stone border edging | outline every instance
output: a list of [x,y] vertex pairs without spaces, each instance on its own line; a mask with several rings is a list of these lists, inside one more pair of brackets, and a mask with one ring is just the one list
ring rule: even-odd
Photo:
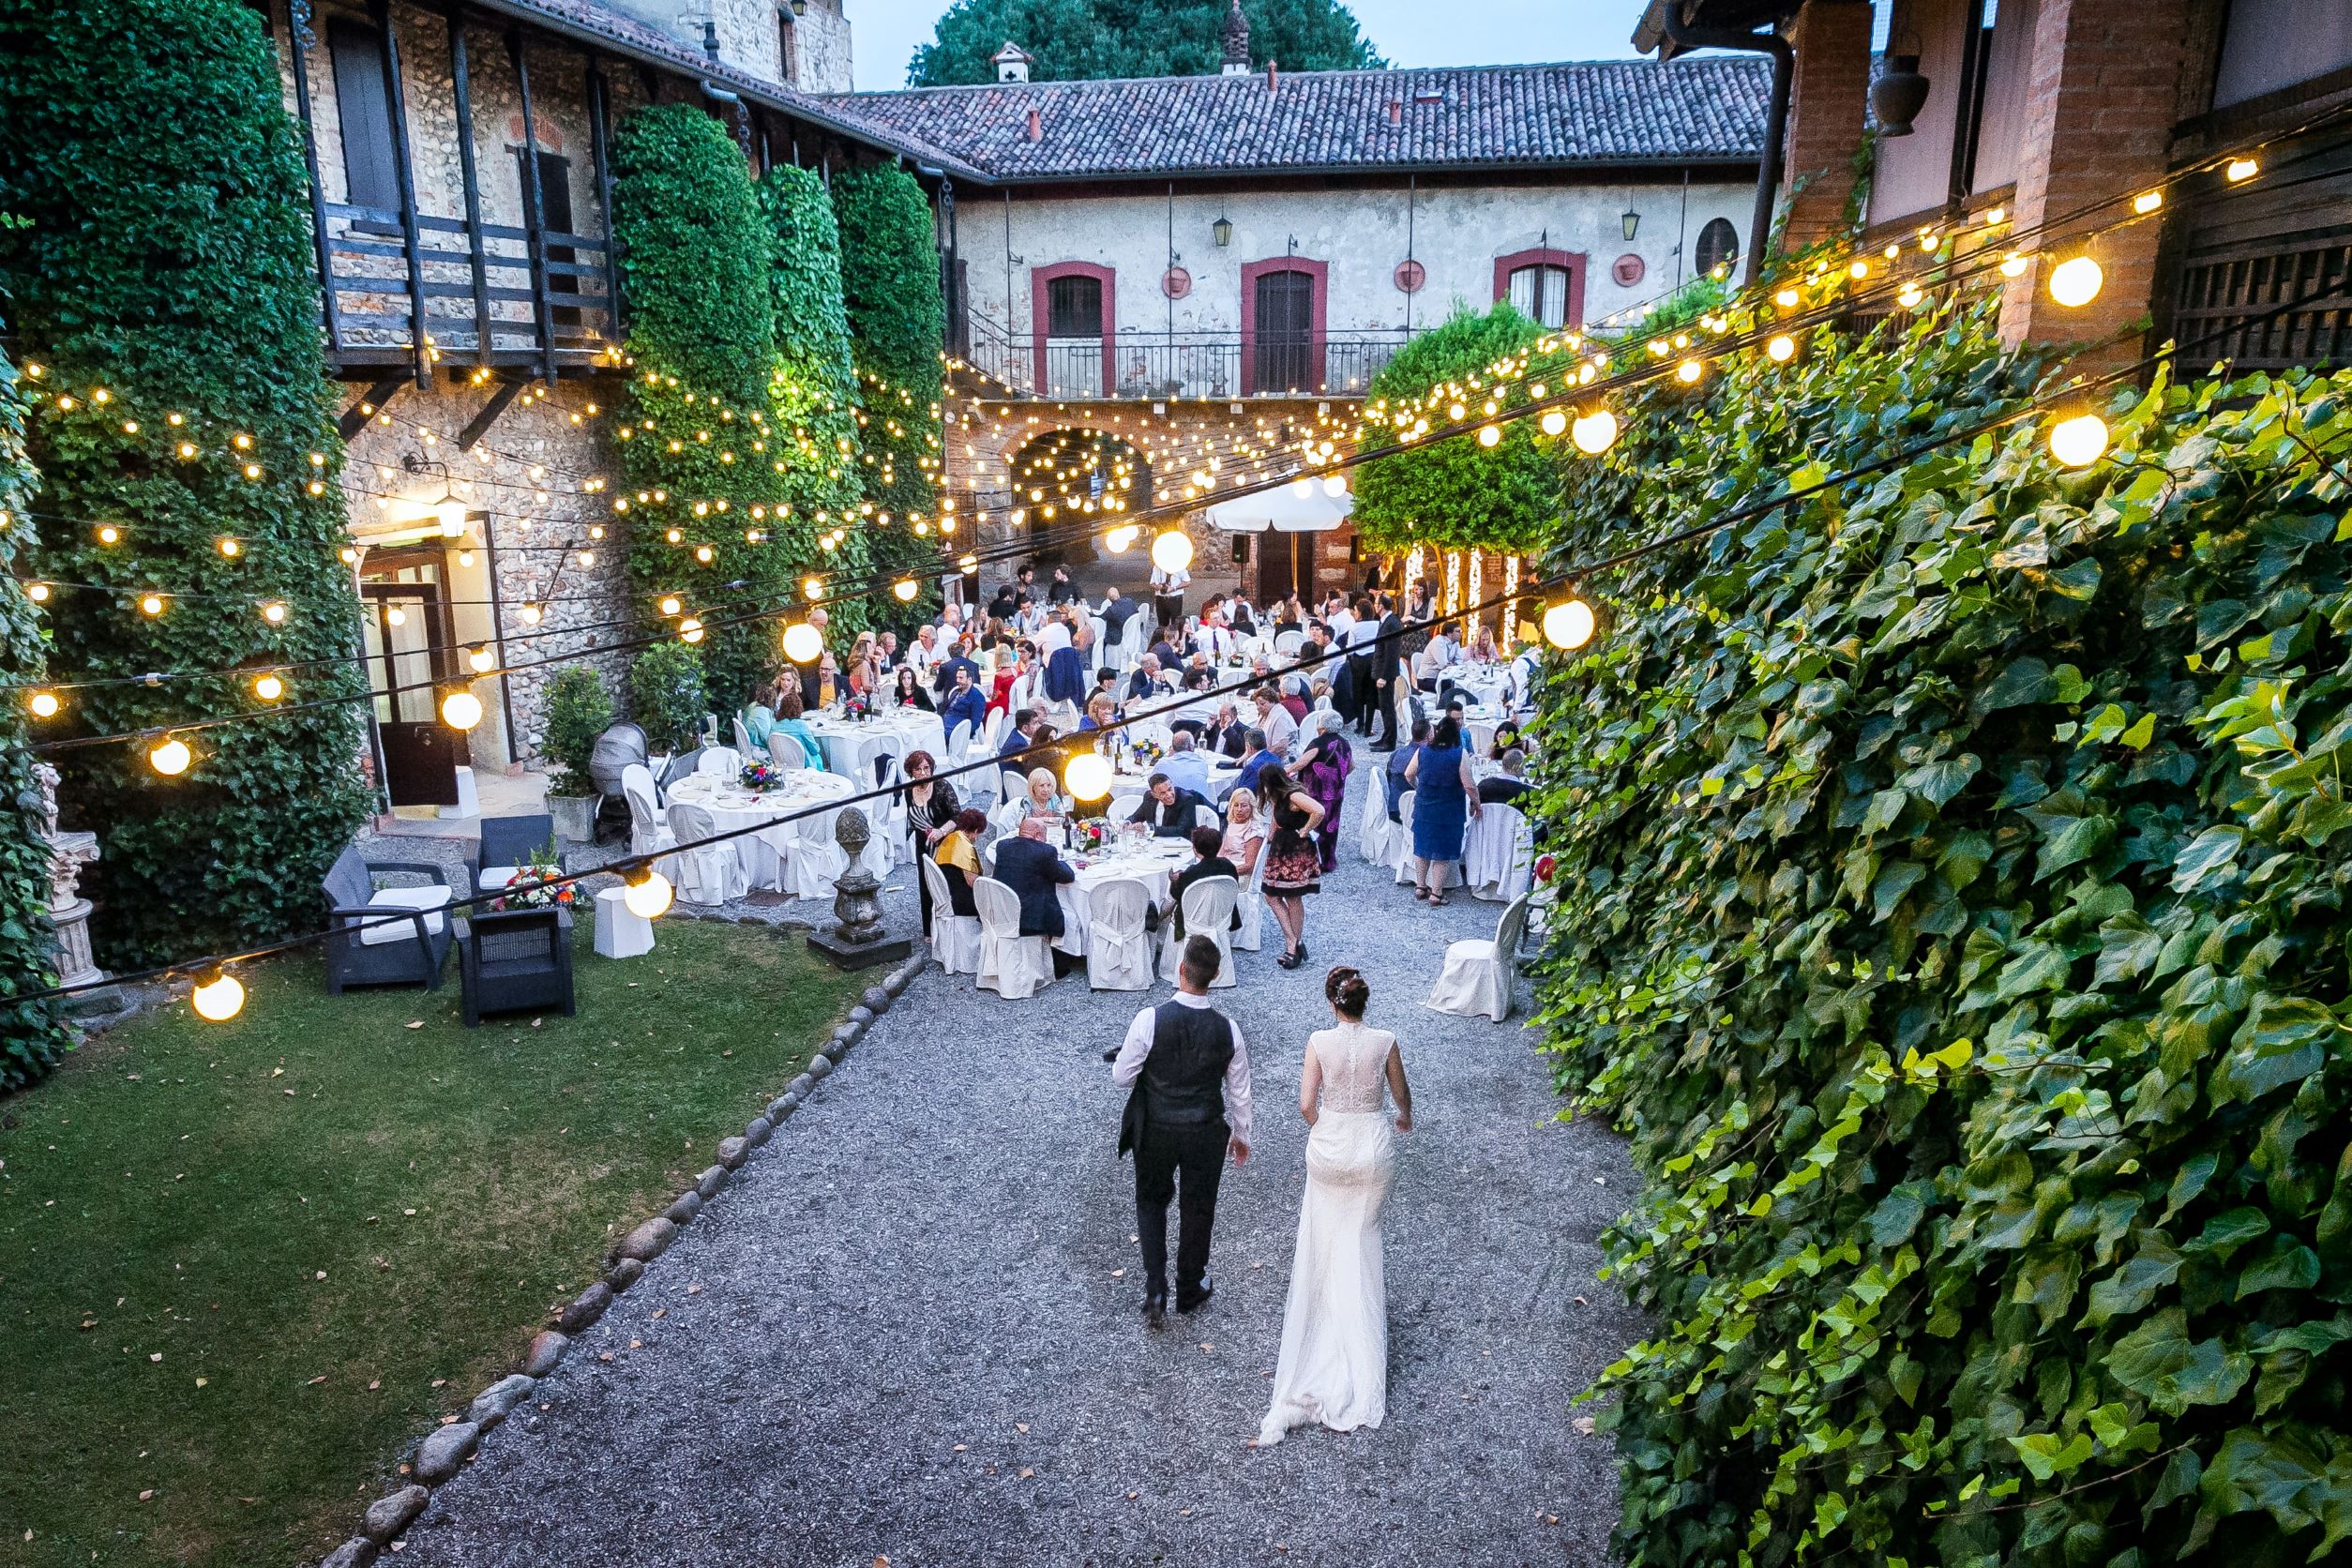
[[317,1568],[368,1568],[427,1508],[433,1489],[452,1477],[478,1452],[480,1440],[505,1420],[562,1362],[575,1335],[593,1326],[695,1219],[743,1166],[814,1093],[878,1018],[884,1014],[929,961],[927,945],[919,943],[915,952],[864,994],[820,1046],[807,1067],[736,1136],[721,1138],[716,1163],[707,1168],[660,1214],[637,1224],[608,1253],[606,1273],[555,1314],[555,1324],[538,1331],[530,1341],[521,1368],[483,1389],[460,1418],[430,1431],[417,1446],[409,1481],[368,1505],[359,1531],[323,1559]]

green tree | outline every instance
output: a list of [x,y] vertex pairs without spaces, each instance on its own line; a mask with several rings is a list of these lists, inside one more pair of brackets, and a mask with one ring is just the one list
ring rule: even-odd
[[[1353,519],[1369,544],[1384,551],[1402,550],[1416,544],[1522,552],[1536,547],[1558,520],[1561,491],[1560,440],[1542,435],[1531,419],[1505,423],[1498,445],[1486,448],[1470,435],[1449,438],[1366,462],[1357,472]],[[1542,330],[1505,302],[1484,313],[1458,310],[1445,324],[1410,341],[1375,378],[1369,385],[1364,446],[1388,445],[1420,418],[1427,429],[1458,422],[1450,411],[1457,402],[1468,414],[1481,407],[1499,379],[1497,364],[1536,354]]]
[[[1182,0],[1167,5],[1137,5],[1131,0],[957,0],[937,24],[935,41],[916,47],[909,70],[911,87],[988,83],[995,79],[989,57],[1009,39],[1033,55],[1033,80],[1074,80],[1214,73],[1221,68],[1227,0]],[[1244,0],[1254,63],[1295,70],[1378,68],[1387,64],[1363,37],[1353,14],[1336,0]]]
[[935,527],[939,516],[945,314],[929,204],[914,177],[893,165],[882,164],[834,178],[832,192],[840,234],[841,285],[864,404],[861,436],[866,492],[881,524],[871,531],[868,547],[878,566],[912,572],[922,589],[912,605],[889,599],[881,619],[912,619],[935,607],[939,535],[915,535],[914,524]]
[[[237,0],[0,0],[0,208],[20,221],[0,229],[0,290],[11,302],[22,361],[43,367],[26,441],[43,479],[38,570],[96,590],[60,588],[50,603],[51,665],[61,680],[105,681],[145,672],[293,665],[286,713],[188,732],[193,765],[169,780],[148,767],[143,746],[109,745],[58,753],[68,810],[100,836],[103,855],[89,876],[100,959],[117,967],[246,945],[316,924],[319,878],[365,816],[363,708],[358,667],[334,662],[358,644],[357,607],[337,550],[345,537],[339,444],[324,375],[304,166],[262,18]],[[84,686],[45,734],[99,733],[245,715],[260,706],[242,677]],[[160,588],[172,595],[161,615],[142,615],[129,596]],[[98,542],[100,522],[122,530],[118,545]],[[269,601],[288,607],[280,623],[259,613]],[[166,104],[173,120],[167,135],[154,122]]]

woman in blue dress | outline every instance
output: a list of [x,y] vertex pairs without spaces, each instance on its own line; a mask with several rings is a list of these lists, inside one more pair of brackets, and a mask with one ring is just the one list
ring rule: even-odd
[[1444,891],[1453,865],[1462,857],[1467,820],[1480,814],[1476,781],[1458,720],[1449,714],[1408,765],[1405,781],[1415,789],[1412,822],[1417,899],[1442,906],[1446,901]]

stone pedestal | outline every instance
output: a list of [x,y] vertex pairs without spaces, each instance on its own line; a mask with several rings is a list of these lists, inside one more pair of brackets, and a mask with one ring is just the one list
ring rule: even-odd
[[863,852],[870,841],[870,828],[864,811],[852,806],[837,813],[836,840],[847,856],[848,867],[837,881],[835,912],[838,923],[832,931],[812,932],[806,938],[808,947],[843,971],[852,972],[902,961],[912,954],[912,942],[905,938],[890,938],[882,925],[878,881],[864,864]]
[[61,776],[47,762],[35,763],[35,776],[43,799],[44,835],[49,844],[52,884],[49,912],[56,938],[60,984],[68,987],[95,985],[107,977],[95,962],[87,924],[94,906],[77,894],[81,867],[98,859],[101,852],[94,832],[59,832],[55,792]]

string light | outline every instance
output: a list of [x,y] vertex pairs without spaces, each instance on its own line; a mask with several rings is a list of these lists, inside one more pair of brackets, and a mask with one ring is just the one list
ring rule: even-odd
[[2072,309],[2083,307],[2098,296],[2103,282],[2103,273],[2098,263],[2088,255],[2077,255],[2060,264],[2051,271],[2048,280],[2048,290],[2053,299],[2061,306]]
[[483,708],[479,699],[468,691],[453,691],[444,698],[440,710],[442,720],[452,729],[461,731],[471,731],[481,722]]
[[211,978],[195,986],[190,996],[191,1008],[201,1018],[211,1022],[225,1022],[236,1017],[243,1007],[246,997],[245,988],[237,979],[224,972],[216,972]]
[[797,665],[814,663],[824,650],[822,634],[816,626],[807,622],[798,622],[787,627],[782,636],[782,650],[787,660]]
[[1603,408],[1574,419],[1571,428],[1571,440],[1579,451],[1589,456],[1599,456],[1608,451],[1616,442],[1619,432],[1618,420],[1608,409]]
[[2141,193],[2133,199],[2133,209],[2135,214],[2144,215],[2155,212],[2163,205],[2164,198],[2162,190],[2149,190]]
[[667,618],[679,614],[682,606],[681,601],[674,594],[661,597],[658,606],[659,613]]
[[1492,448],[1499,445],[1502,433],[1499,427],[1488,425],[1481,428],[1477,434],[1478,443],[1482,447]]
[[2230,158],[2224,169],[2224,176],[2232,184],[2239,183],[2252,178],[2259,173],[2260,166],[2257,160],[2251,157]]
[[910,603],[915,599],[919,591],[918,585],[912,579],[902,580],[895,584],[892,591],[900,601]]
[[2019,277],[2025,272],[2028,261],[2022,253],[2012,251],[2006,255],[1999,264],[1998,270],[2004,278],[2013,279]]
[[174,737],[166,740],[150,749],[148,759],[155,771],[167,777],[177,776],[185,772],[192,761],[192,753],[185,743]]
[[51,587],[45,582],[32,582],[25,589],[28,599],[37,604],[46,603],[51,596]]
[[1111,788],[1113,770],[1110,760],[1098,752],[1089,751],[1074,755],[1064,767],[1064,785],[1074,800],[1091,803],[1106,798]]
[[1772,338],[1766,344],[1766,352],[1769,358],[1775,363],[1786,364],[1794,357],[1798,347],[1795,338],[1787,334],[1779,334]]
[[1912,309],[1918,308],[1923,297],[1923,290],[1915,282],[1906,281],[1897,292],[1897,302],[1904,309]]
[[1677,378],[1686,385],[1695,384],[1700,380],[1703,370],[1702,363],[1695,358],[1686,358],[1678,365],[1676,372]]
[[166,608],[165,600],[160,595],[147,594],[143,596],[140,601],[140,608],[143,613],[151,617],[160,615]]
[[98,530],[97,536],[100,545],[111,546],[119,542],[121,535],[117,528],[111,524],[102,526]]
[[1189,535],[1180,528],[1170,528],[1160,533],[1153,538],[1151,552],[1153,565],[1166,573],[1186,570],[1194,557],[1194,546]]
[[1539,419],[1540,428],[1545,435],[1555,437],[1562,433],[1567,426],[1567,416],[1560,409],[1553,408],[1545,411]]
[[28,707],[36,717],[44,719],[55,716],[62,705],[59,698],[54,692],[42,690],[32,693],[28,701]]
[[405,611],[398,604],[387,607],[384,612],[384,618],[387,625],[394,627],[405,626],[407,617]]
[[1572,597],[1546,610],[1542,622],[1543,634],[1547,641],[1563,650],[1573,650],[1582,647],[1591,640],[1596,628],[1596,619],[1591,606],[1579,598]]
[[265,672],[255,679],[253,688],[255,695],[264,701],[278,701],[284,694],[284,683],[278,674]]
[[1140,535],[1141,530],[1138,525],[1122,525],[1109,529],[1104,536],[1105,547],[1111,554],[1123,554],[1133,546]]
[[492,651],[488,645],[481,645],[471,650],[466,656],[470,669],[477,674],[488,673],[494,667],[495,659]]
[[226,558],[234,559],[241,553],[241,543],[234,538],[224,537],[219,541],[218,548],[221,555]]
[[697,618],[689,616],[685,618],[679,623],[678,631],[681,640],[690,645],[699,643],[704,639],[705,631],[702,623]]
[[624,904],[632,914],[649,921],[657,919],[671,908],[675,893],[669,879],[649,864],[641,877],[625,883]]
[[260,613],[265,621],[273,625],[282,624],[287,618],[288,607],[281,601],[272,601],[263,605],[260,610]]
[[2049,445],[2054,458],[2069,468],[2084,468],[2096,461],[2107,450],[2108,430],[2103,420],[2094,414],[2084,414],[2058,422],[2049,430]]
[[538,626],[542,619],[542,611],[537,604],[526,601],[519,608],[519,616],[526,626]]

